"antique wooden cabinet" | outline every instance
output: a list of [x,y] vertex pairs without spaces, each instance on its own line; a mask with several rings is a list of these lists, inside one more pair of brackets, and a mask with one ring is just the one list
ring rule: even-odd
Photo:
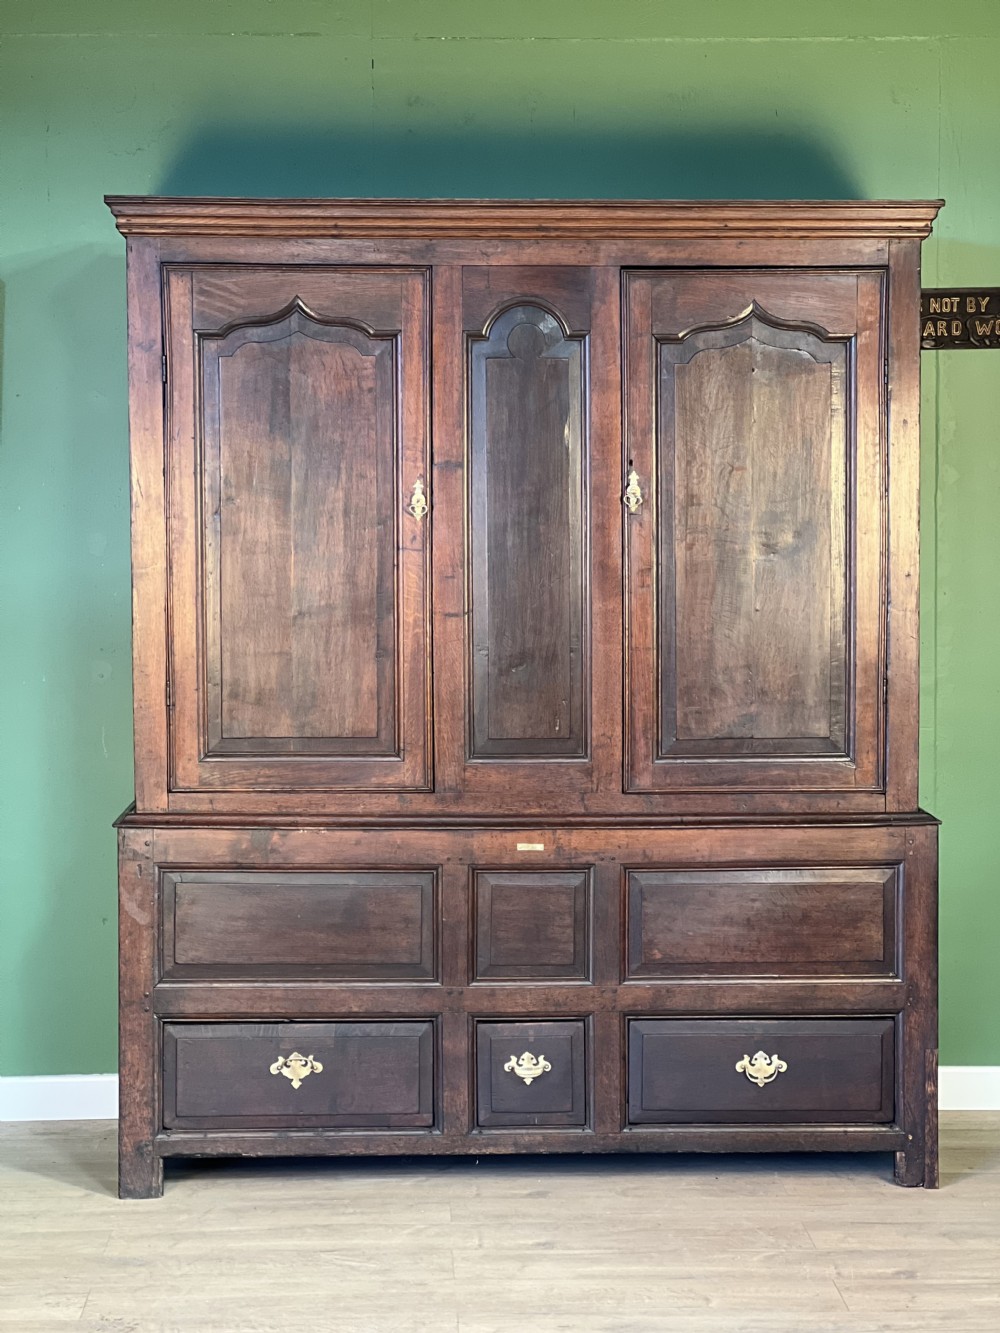
[[182,1155],[846,1149],[894,1152],[901,1184],[936,1183],[936,822],[917,808],[918,254],[937,203],[584,203],[110,198],[128,244],[137,802],[121,819],[121,1193],[158,1194],[164,1158]]

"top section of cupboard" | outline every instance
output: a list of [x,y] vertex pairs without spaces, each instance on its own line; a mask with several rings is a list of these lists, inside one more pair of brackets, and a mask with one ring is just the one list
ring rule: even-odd
[[640,203],[109,199],[129,247],[137,810],[146,815],[528,821],[897,812],[916,807],[918,248],[939,206],[932,203]]
[[706,201],[608,200],[280,199],[107,196],[106,201],[122,234],[169,236],[418,238],[609,240],[626,238],[649,241],[683,238],[821,238],[922,239],[928,235],[942,201]]

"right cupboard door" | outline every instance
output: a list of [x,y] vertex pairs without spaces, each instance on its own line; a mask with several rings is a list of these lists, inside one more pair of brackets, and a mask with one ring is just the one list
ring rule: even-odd
[[884,782],[885,526],[882,275],[875,271],[661,271],[626,274],[626,479],[627,725],[626,788],[633,791],[756,792],[845,792],[847,805],[875,805]]

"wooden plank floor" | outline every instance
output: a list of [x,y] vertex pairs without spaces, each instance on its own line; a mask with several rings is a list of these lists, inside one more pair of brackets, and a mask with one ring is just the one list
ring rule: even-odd
[[888,1157],[560,1158],[170,1163],[163,1200],[121,1203],[114,1196],[114,1126],[108,1122],[0,1125],[0,1328],[29,1333],[70,1329],[104,1333],[549,1333],[996,1333],[1000,1330],[1000,1114],[954,1113],[943,1116],[941,1191],[905,1190],[893,1185]]

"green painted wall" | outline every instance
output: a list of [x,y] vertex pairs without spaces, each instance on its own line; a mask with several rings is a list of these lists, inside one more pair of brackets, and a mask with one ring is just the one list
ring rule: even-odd
[[[0,220],[2,348],[0,728],[0,1074],[108,1071],[115,1066],[114,818],[131,797],[123,247],[101,202],[103,192],[140,193],[730,197],[945,197],[949,202],[925,257],[926,285],[1000,283],[1000,13],[996,0],[843,0],[826,6],[793,0],[615,0],[508,0],[501,5],[464,0],[0,0]],[[1000,740],[1000,440],[1000,353],[925,353],[923,802],[942,817],[942,1059],[948,1063],[1000,1063],[999,898],[995,869]]]

